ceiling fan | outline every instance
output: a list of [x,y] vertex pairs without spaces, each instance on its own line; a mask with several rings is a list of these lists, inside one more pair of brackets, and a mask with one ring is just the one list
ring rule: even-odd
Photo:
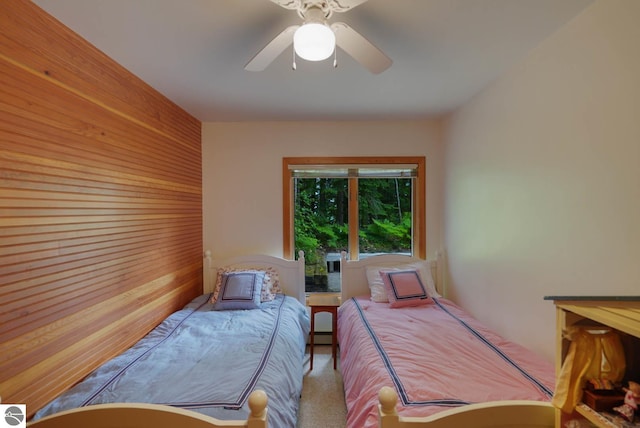
[[333,14],[346,12],[368,0],[270,0],[286,9],[295,10],[303,20],[302,25],[293,25],[286,28],[271,41],[246,64],[245,69],[249,71],[262,71],[289,46],[293,43],[294,47],[293,66],[294,70],[296,53],[301,58],[312,61],[323,60],[334,54],[334,67],[337,66],[335,48],[339,47],[374,74],[381,73],[392,64],[392,60],[365,38],[346,24],[341,22],[335,22],[329,25],[327,21]]

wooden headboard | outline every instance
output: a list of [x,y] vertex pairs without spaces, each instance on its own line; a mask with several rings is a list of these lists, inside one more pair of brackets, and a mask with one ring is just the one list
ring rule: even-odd
[[436,258],[426,260],[407,255],[393,254],[387,254],[371,256],[358,260],[347,260],[347,256],[346,252],[342,252],[340,261],[341,287],[341,295],[343,303],[351,297],[366,295],[370,294],[366,274],[366,268],[369,266],[388,266],[390,267],[405,264],[418,262],[427,264],[432,276],[437,292],[445,297],[445,289],[441,278],[443,262],[441,252],[438,252]]
[[254,268],[265,267],[272,267],[277,270],[280,281],[280,286],[285,294],[296,298],[305,305],[305,261],[304,252],[300,250],[298,260],[289,260],[268,255],[263,255],[259,254],[238,256],[224,259],[213,259],[211,255],[211,250],[205,251],[203,267],[203,292],[208,293],[212,292],[216,281],[218,268],[231,266],[236,267]]

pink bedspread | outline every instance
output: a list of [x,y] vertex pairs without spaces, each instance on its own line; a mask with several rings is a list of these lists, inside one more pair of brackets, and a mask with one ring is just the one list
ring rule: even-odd
[[427,306],[392,309],[385,303],[374,303],[367,296],[348,300],[339,309],[338,324],[341,364],[347,407],[347,426],[351,428],[377,427],[378,390],[384,385],[394,387],[399,395],[399,414],[405,416],[426,416],[451,407],[477,402],[512,399],[550,400],[555,380],[553,364],[530,351],[493,333],[455,304],[444,298],[434,299],[434,303]]

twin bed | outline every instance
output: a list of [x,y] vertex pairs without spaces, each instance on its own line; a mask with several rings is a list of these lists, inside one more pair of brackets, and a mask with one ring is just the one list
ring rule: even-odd
[[[37,412],[30,426],[37,428],[96,426],[121,426],[142,427],[139,421],[155,427],[247,426],[253,428],[279,427],[295,428],[302,385],[305,349],[310,323],[304,300],[304,257],[291,261],[268,256],[247,256],[215,261],[207,252],[204,262],[204,293],[167,318],[139,342],[119,356],[107,362],[74,387]],[[219,291],[215,303],[210,303],[216,287]]]
[[[295,428],[302,385],[305,346],[310,322],[304,303],[304,254],[296,262],[260,255],[213,261],[207,252],[204,263],[204,293],[166,319],[137,344],[94,372],[79,384],[37,412],[29,426],[33,428],[106,427],[113,426],[143,428],[175,427],[194,428],[214,427]],[[436,280],[441,276],[438,262],[397,255],[374,256],[358,261],[348,261],[341,255],[342,303],[338,313],[338,336],[347,410],[347,428],[539,427],[553,427],[555,410],[549,404],[554,383],[554,366],[524,348],[495,334],[442,295]],[[258,298],[254,293],[238,305],[237,295],[227,293],[231,276],[243,284],[249,278],[264,289]],[[210,301],[216,289],[220,290],[215,304]]]
[[442,297],[433,280],[440,277],[437,260],[427,261],[399,255],[374,256],[358,261],[347,261],[344,254],[341,261],[342,303],[338,315],[338,334],[342,372],[347,408],[347,428],[469,427],[526,426],[550,427],[554,426],[554,410],[549,403],[555,381],[554,366],[530,351],[492,332],[452,302]]

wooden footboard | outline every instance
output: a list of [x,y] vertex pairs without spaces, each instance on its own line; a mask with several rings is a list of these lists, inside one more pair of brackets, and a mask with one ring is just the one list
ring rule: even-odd
[[398,398],[394,389],[389,387],[382,387],[379,393],[379,428],[496,428],[500,427],[517,428],[554,428],[554,418],[555,412],[550,403],[544,402],[524,400],[496,401],[468,405],[447,410],[428,417],[402,417],[397,414],[396,407]]
[[251,413],[245,421],[225,421],[191,411],[169,406],[140,403],[118,403],[87,406],[57,413],[28,424],[28,428],[172,428],[230,428],[235,427],[258,428],[267,428],[267,396],[264,391],[256,390],[248,397]]

